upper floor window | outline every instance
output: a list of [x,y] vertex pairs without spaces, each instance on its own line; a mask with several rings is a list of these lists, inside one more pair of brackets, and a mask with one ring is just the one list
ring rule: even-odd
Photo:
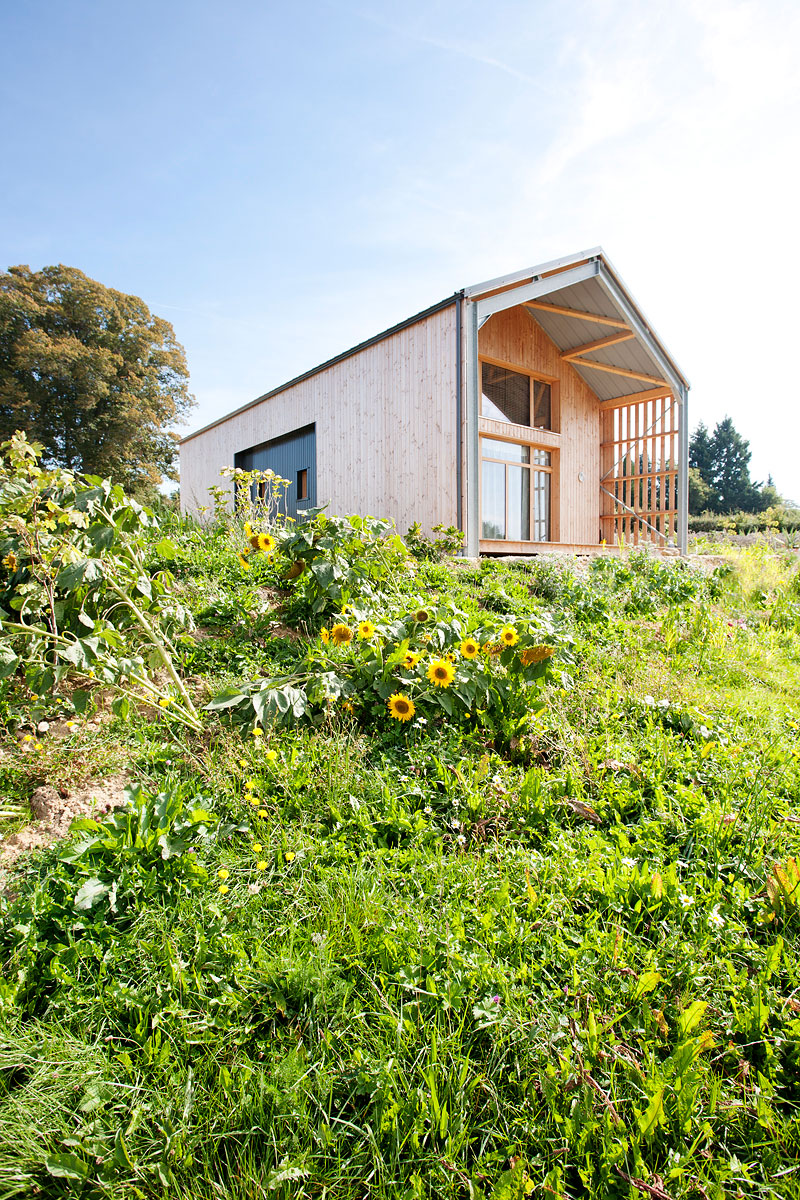
[[482,361],[482,381],[481,416],[490,419],[540,429],[552,429],[552,400],[550,384],[519,371]]

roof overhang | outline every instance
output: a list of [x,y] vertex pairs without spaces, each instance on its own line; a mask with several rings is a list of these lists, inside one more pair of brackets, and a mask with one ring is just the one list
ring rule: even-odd
[[607,406],[671,393],[680,398],[688,391],[689,384],[600,247],[463,289],[465,298],[476,306],[478,329],[494,315],[510,308],[524,307],[603,403]]

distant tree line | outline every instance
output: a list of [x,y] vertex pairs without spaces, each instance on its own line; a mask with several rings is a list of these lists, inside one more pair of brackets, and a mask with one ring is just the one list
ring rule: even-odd
[[690,439],[689,452],[689,514],[712,513],[716,514],[745,513],[759,513],[784,503],[769,476],[765,484],[753,482],[750,475],[751,452],[748,441],[736,431],[731,418],[725,417],[712,432],[701,422]]

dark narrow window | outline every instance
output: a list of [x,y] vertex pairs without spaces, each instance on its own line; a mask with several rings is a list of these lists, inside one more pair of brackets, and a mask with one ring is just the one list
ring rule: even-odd
[[297,472],[297,482],[296,499],[299,501],[308,499],[308,492],[307,469],[302,469]]
[[264,500],[266,497],[266,481],[262,480],[258,482],[257,489],[257,495],[259,500]]

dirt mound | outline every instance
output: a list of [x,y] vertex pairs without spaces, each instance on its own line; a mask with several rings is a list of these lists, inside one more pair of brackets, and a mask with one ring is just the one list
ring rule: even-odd
[[125,789],[130,783],[128,776],[121,775],[102,780],[64,796],[51,786],[41,786],[34,791],[30,804],[32,813],[36,820],[0,842],[0,867],[8,867],[23,853],[47,846],[66,836],[72,821],[78,817],[102,817],[112,810],[125,804]]

